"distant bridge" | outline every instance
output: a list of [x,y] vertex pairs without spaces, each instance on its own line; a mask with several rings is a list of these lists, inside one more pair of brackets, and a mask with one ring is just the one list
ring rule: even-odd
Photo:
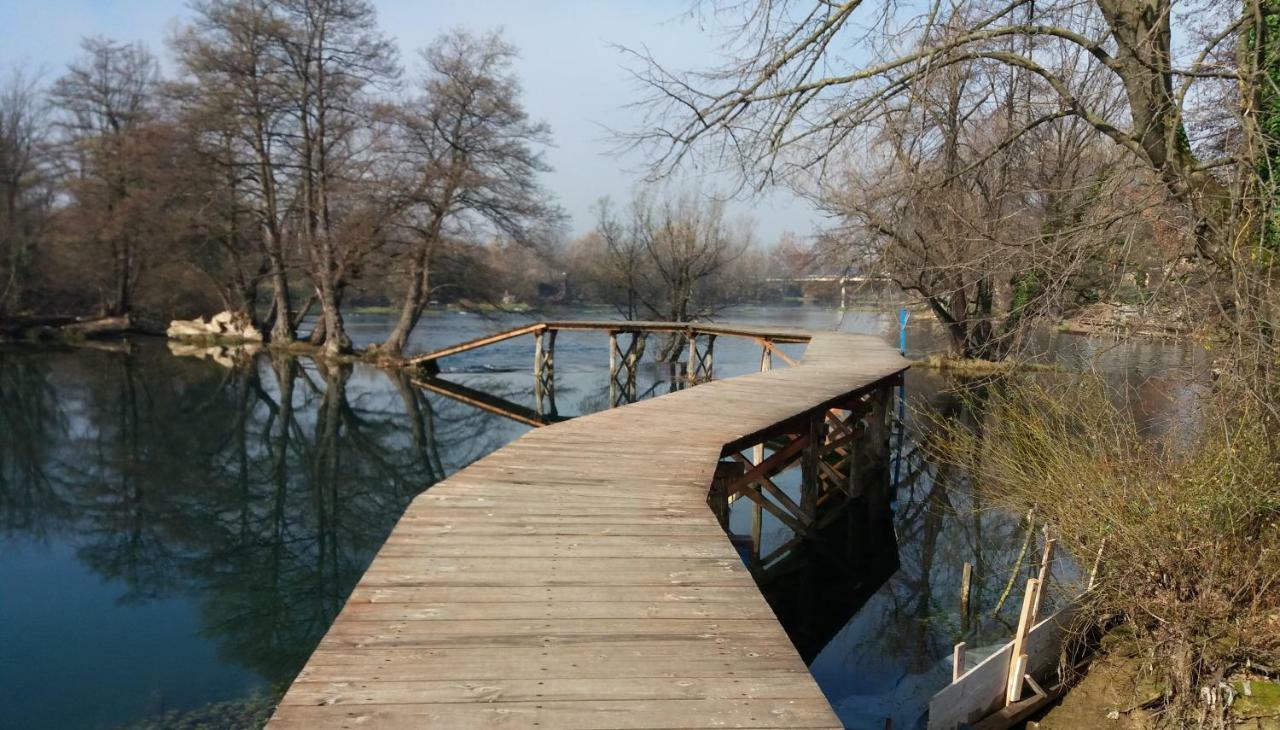
[[881,275],[841,274],[809,274],[811,275],[780,277],[770,277],[765,279],[766,283],[785,286],[797,291],[795,295],[807,299],[813,299],[828,291],[834,296],[834,287],[839,286],[840,307],[845,308],[848,304],[850,295],[859,290],[874,288],[880,292],[891,287],[892,281],[889,277]]

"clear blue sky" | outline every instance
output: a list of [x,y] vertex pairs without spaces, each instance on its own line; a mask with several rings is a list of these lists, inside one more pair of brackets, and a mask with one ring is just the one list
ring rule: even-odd
[[[716,62],[716,37],[685,16],[688,0],[594,0],[375,0],[384,32],[398,40],[406,67],[412,71],[417,49],[428,44],[440,31],[458,26],[478,31],[501,27],[522,52],[520,72],[530,112],[551,124],[557,147],[548,153],[555,170],[545,181],[572,217],[571,231],[578,234],[591,228],[590,206],[604,194],[625,201],[635,181],[640,159],[618,159],[603,127],[633,128],[635,112],[623,108],[639,94],[622,66],[625,58],[610,45],[646,46],[667,65],[698,68]],[[163,0],[0,0],[0,68],[22,62],[42,71],[47,79],[55,78],[78,52],[78,41],[84,35],[102,35],[124,41],[141,40],[164,59],[168,54],[165,39],[188,14],[186,3]],[[781,192],[734,204],[735,213],[751,216],[760,243],[770,244],[784,231],[810,234],[821,221],[809,205]],[[727,188],[726,180],[704,180],[703,188]]]

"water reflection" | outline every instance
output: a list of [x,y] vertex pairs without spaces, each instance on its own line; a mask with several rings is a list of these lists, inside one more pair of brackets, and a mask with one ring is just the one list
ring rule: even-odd
[[[401,375],[366,367],[328,367],[303,359],[214,353],[216,358],[172,357],[161,344],[145,343],[135,352],[0,352],[0,697],[5,727],[109,727],[274,690],[298,671],[405,506],[421,490],[518,436],[530,426],[421,387]],[[1011,632],[1017,599],[994,611],[1027,534],[1023,519],[991,510],[974,499],[966,475],[927,460],[919,446],[932,432],[909,411],[897,499],[878,511],[894,528],[871,540],[865,505],[844,503],[815,538],[796,545],[755,571],[769,599],[846,725],[853,728],[914,727],[931,695],[949,680],[951,646],[961,639],[974,649],[971,661]],[[1095,366],[1128,386],[1128,403],[1153,432],[1177,423],[1194,388],[1178,371],[1200,368],[1204,359],[1192,350],[1154,343],[1119,347],[1085,338],[1052,335],[1043,341],[1049,358]],[[562,333],[556,348],[555,415],[572,416],[610,407],[607,338],[597,333]],[[538,414],[527,341],[512,341],[450,363],[442,377],[464,388]],[[907,375],[907,397],[977,429],[983,425],[983,389],[998,386],[947,381],[937,373],[916,369]],[[770,309],[732,313],[733,321],[868,332],[896,340],[892,314]],[[441,319],[423,330],[438,347],[524,322]],[[754,342],[717,342],[716,377],[757,371],[761,354]],[[636,398],[651,397],[681,386],[668,370],[645,361],[637,372]],[[758,552],[767,556],[793,539],[787,527],[766,513]],[[959,583],[964,562],[976,566],[970,622],[959,613]],[[729,510],[731,531],[749,536],[753,514],[744,501]],[[938,335],[919,322],[911,330],[912,351],[928,350]],[[376,338],[382,323],[368,321],[353,336]],[[776,480],[798,499],[799,473]],[[1032,533],[1032,555],[1042,537]]]
[[[225,365],[171,357],[158,347],[144,347],[137,356],[90,352],[3,355],[0,359],[0,522],[5,543],[0,568],[5,598],[0,601],[0,697],[11,727],[95,727],[132,721],[152,710],[182,708],[288,682],[301,667],[408,502],[424,488],[513,438],[523,427],[415,388],[402,373],[327,365],[285,357],[255,356]],[[65,623],[84,623],[95,638],[140,632],[148,621],[165,621],[168,651],[148,653],[146,635],[119,655],[99,640],[67,646],[57,638]],[[57,627],[43,634],[39,614],[58,614]],[[157,661],[177,657],[181,667],[163,667]]]

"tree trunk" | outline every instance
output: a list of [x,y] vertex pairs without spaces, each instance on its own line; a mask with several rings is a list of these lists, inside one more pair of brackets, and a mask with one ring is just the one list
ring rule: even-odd
[[278,243],[270,244],[268,255],[270,264],[270,277],[273,289],[273,299],[274,319],[269,336],[271,341],[277,343],[287,343],[294,340],[294,329],[291,319],[291,305],[287,277],[282,252]]
[[324,327],[324,335],[323,348],[326,353],[331,356],[350,352],[352,348],[351,340],[345,331],[345,325],[341,314],[339,300],[332,281],[325,284],[319,293]]
[[429,275],[426,246],[419,246],[412,257],[410,263],[409,281],[396,325],[379,349],[387,354],[402,355],[408,339],[418,322],[425,306],[428,289]]

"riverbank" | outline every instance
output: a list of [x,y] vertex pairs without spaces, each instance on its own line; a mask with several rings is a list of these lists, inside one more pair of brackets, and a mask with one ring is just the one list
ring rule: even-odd
[[[1094,658],[1062,698],[1026,726],[1032,730],[1074,730],[1091,727],[1105,727],[1120,730],[1149,730],[1162,726],[1160,708],[1169,692],[1169,687],[1153,678],[1149,657],[1143,655],[1132,635],[1122,627],[1104,636]],[[1224,680],[1220,688],[1224,693],[1222,698],[1230,707],[1232,727],[1248,730],[1280,730],[1280,681],[1259,672],[1242,671]]]
[[951,374],[966,376],[975,376],[1001,374],[1007,374],[1015,372],[1061,372],[1061,367],[1052,364],[1022,361],[1013,359],[998,361],[970,358],[955,357],[948,354],[933,354],[922,358],[911,360],[913,367],[928,368]]

